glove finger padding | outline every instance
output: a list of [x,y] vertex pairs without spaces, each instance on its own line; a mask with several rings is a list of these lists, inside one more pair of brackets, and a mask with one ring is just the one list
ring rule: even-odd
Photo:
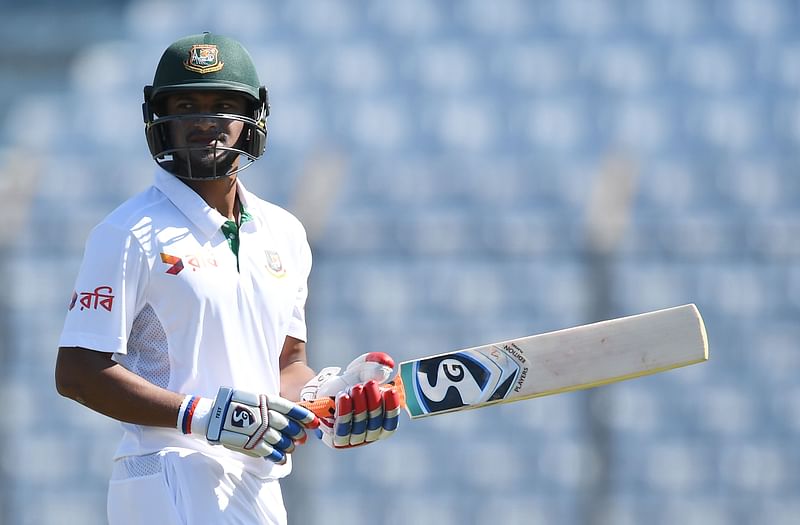
[[309,410],[293,402],[279,396],[267,396],[270,409],[274,410],[298,422],[307,428],[316,428],[319,422],[316,416]]
[[270,422],[270,427],[274,428],[291,441],[301,444],[305,442],[307,437],[304,427],[294,420],[277,411],[271,409],[269,410]]
[[390,389],[382,391],[383,404],[384,408],[384,413],[381,430],[378,439],[384,439],[392,435],[396,430],[399,424],[399,417],[402,405],[402,397],[396,386]]
[[395,388],[382,390],[377,382],[370,381],[363,385],[357,385],[336,396],[336,413],[332,420],[333,435],[329,442],[336,448],[347,448],[363,445],[389,437],[396,430],[399,420],[400,407],[399,396]]
[[333,419],[333,427],[334,431],[333,444],[336,447],[346,447],[350,445],[350,440],[352,432],[353,422],[353,400],[351,396],[348,392],[344,392],[337,395],[336,400],[336,413]]
[[381,439],[381,435],[386,415],[383,397],[379,386],[375,381],[371,381],[366,384],[364,389],[367,408],[367,423],[366,428],[365,441],[372,442]]
[[365,389],[365,385],[355,385],[350,390],[350,394],[352,401],[352,424],[350,433],[349,444],[353,447],[364,443],[366,438],[367,422],[367,403]]

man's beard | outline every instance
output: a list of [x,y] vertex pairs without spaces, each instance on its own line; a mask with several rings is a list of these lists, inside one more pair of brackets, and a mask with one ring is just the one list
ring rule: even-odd
[[215,153],[213,148],[202,149],[176,152],[174,159],[175,165],[180,176],[191,179],[207,179],[220,178],[225,176],[231,171],[239,156],[239,152],[226,150],[219,151]]

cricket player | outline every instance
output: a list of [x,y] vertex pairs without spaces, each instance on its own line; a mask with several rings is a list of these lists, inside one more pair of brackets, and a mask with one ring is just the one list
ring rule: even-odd
[[[317,375],[307,366],[305,308],[311,254],[303,226],[292,214],[249,193],[237,175],[265,152],[269,99],[247,51],[234,39],[206,33],[182,38],[168,47],[158,64],[152,86],[145,86],[143,110],[148,147],[158,166],[152,186],[122,204],[95,227],[89,237],[60,339],[55,378],[59,393],[121,422],[124,432],[116,454],[108,492],[108,519],[111,524],[286,524],[287,518],[278,481],[291,470],[291,453],[312,433],[334,449],[373,443],[392,434],[398,423],[399,403],[397,390],[384,385],[395,365],[389,355],[371,352],[355,359],[344,371],[329,367]],[[336,397],[335,411],[323,421],[298,403],[324,395]]]

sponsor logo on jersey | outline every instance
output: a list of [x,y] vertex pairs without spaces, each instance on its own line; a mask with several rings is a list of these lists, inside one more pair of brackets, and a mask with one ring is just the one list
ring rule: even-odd
[[218,267],[217,261],[212,254],[190,254],[183,257],[187,265],[194,271],[204,268],[213,267]]
[[219,51],[216,45],[208,44],[196,44],[190,48],[187,59],[184,62],[184,66],[187,70],[203,74],[222,70],[224,65],[219,56]]
[[188,266],[192,271],[196,271],[200,269],[211,267],[218,268],[218,263],[214,256],[210,253],[190,254],[180,257],[161,252],[160,255],[162,262],[171,266],[166,270],[166,274],[177,275]]
[[267,262],[266,266],[267,268],[273,276],[280,278],[284,277],[286,275],[286,271],[282,264],[280,256],[277,252],[268,250],[266,250]]
[[110,312],[113,307],[114,294],[112,295],[113,289],[109,286],[100,286],[91,291],[78,293],[77,291],[74,291],[69,305],[69,310],[73,310],[76,305],[80,303],[80,310],[83,311],[88,309],[95,310],[102,308]]
[[166,271],[167,274],[178,275],[184,268],[183,260],[179,257],[171,255],[161,252],[160,256],[163,263],[171,265]]

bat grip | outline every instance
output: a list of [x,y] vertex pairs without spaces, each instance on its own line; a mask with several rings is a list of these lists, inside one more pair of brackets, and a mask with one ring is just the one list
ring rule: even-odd
[[[332,417],[335,412],[335,397],[323,397],[307,401],[303,401],[297,404],[306,408],[321,418],[325,418]],[[399,375],[392,381],[380,386],[382,392],[390,389],[396,387],[400,395],[401,406],[405,406],[405,395],[402,382]]]
[[314,413],[317,417],[322,418],[332,417],[335,412],[335,401],[333,397],[323,397],[321,398],[317,398],[309,401],[305,401],[298,403],[300,405]]

